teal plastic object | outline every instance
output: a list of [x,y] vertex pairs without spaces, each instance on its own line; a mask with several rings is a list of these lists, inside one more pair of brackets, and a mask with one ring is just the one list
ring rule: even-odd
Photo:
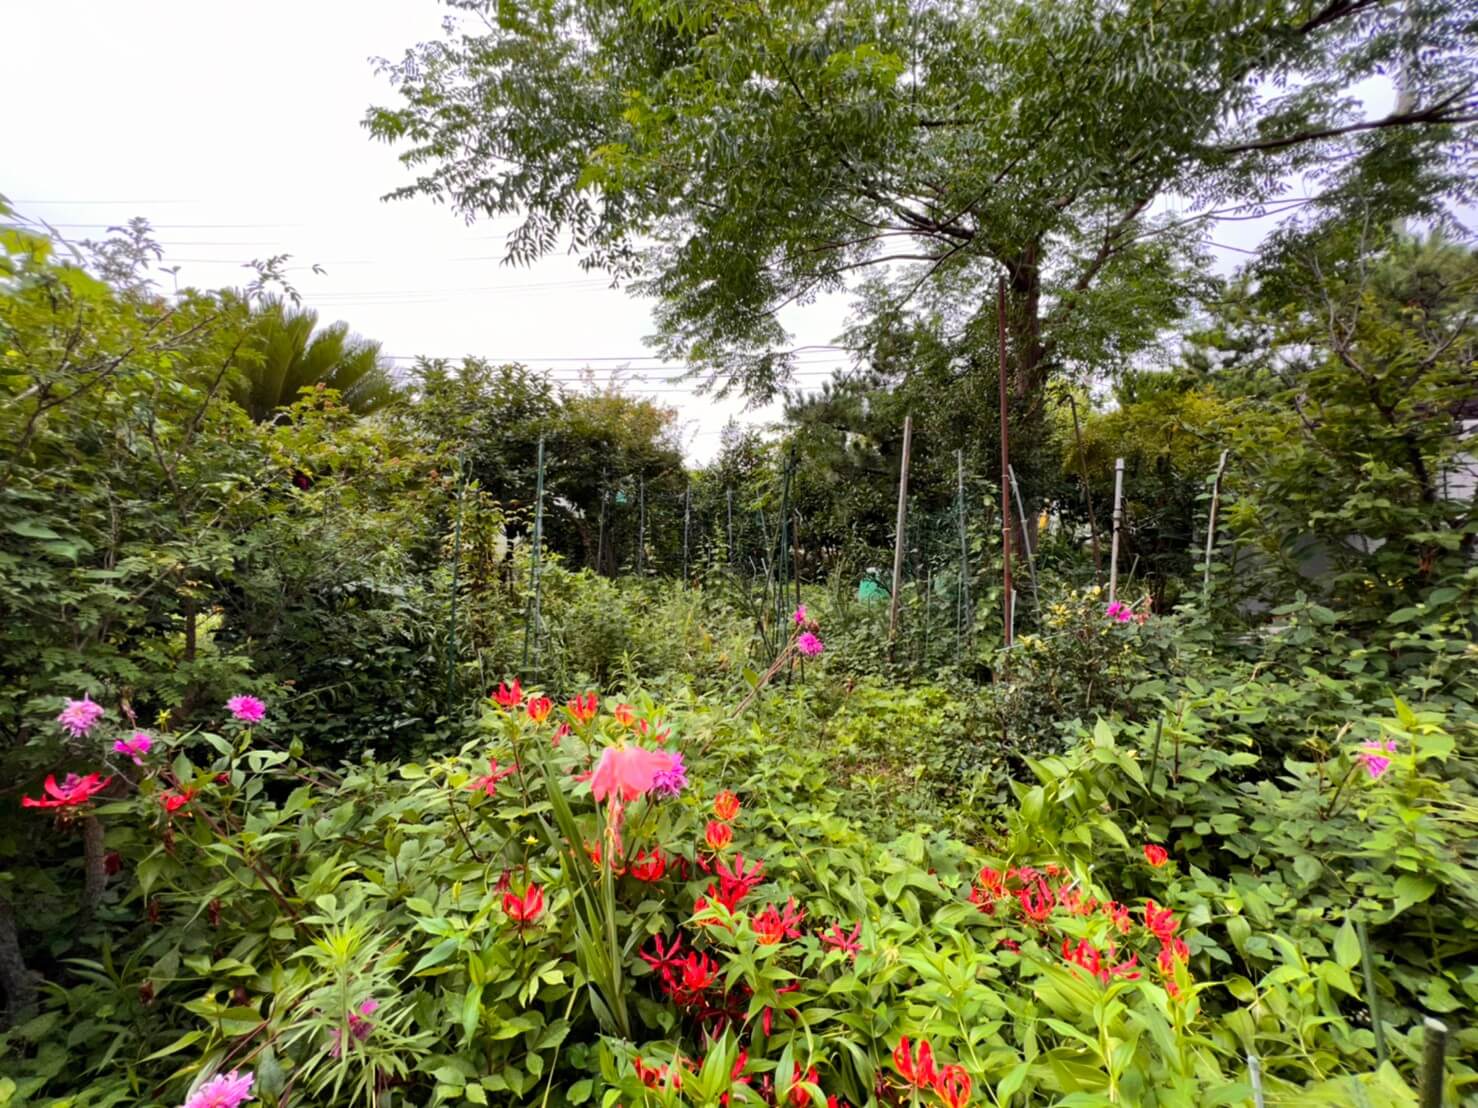
[[858,588],[858,601],[864,603],[875,603],[887,601],[889,597],[888,591],[876,581],[871,578],[865,578],[860,581]]

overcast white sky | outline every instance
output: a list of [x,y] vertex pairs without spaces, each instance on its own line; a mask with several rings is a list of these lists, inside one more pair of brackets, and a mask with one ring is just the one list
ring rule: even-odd
[[[370,103],[394,103],[393,91],[368,60],[374,56],[397,57],[414,42],[438,36],[445,8],[431,0],[259,0],[246,6],[194,0],[0,0],[0,105],[7,164],[0,166],[0,189],[24,215],[49,221],[70,237],[102,236],[107,226],[139,214],[152,221],[182,284],[212,287],[244,283],[242,262],[290,252],[298,289],[325,320],[342,319],[404,362],[417,354],[519,360],[568,380],[588,365],[601,380],[626,366],[630,388],[678,408],[689,460],[702,463],[716,451],[727,418],[765,422],[775,411],[743,413],[743,403],[697,396],[651,357],[642,339],[652,331],[648,306],[560,255],[523,270],[500,264],[508,223],[464,225],[453,213],[424,199],[383,203],[378,198],[409,178],[390,147],[371,141],[359,123]],[[784,316],[798,344],[830,344],[842,328],[847,303],[833,298]],[[814,386],[847,361],[841,352],[806,353],[802,384]],[[1226,224],[1216,238],[1243,248],[1256,244],[1267,223]],[[1218,268],[1235,265],[1237,254],[1223,251]]]

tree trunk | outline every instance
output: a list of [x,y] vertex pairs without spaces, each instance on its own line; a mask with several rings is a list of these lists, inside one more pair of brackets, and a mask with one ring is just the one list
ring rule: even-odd
[[28,1018],[35,1007],[38,992],[36,977],[25,965],[18,938],[11,906],[7,900],[0,898],[0,991],[3,995],[4,1003],[0,1008],[0,1031]]

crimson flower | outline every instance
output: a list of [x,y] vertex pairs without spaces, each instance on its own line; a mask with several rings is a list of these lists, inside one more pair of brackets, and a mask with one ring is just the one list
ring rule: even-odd
[[1101,905],[1103,913],[1109,917],[1120,933],[1127,933],[1131,925],[1130,913],[1127,907],[1115,901],[1108,901]]
[[23,796],[21,802],[24,808],[76,808],[90,801],[92,797],[107,787],[112,777],[102,778],[95,773],[82,777],[69,773],[60,785],[56,781],[54,775],[48,775],[44,782],[44,796],[40,798]]
[[[1034,923],[1044,923],[1056,907],[1056,897],[1043,878],[1033,872],[1031,883],[1023,886],[1017,893],[1018,901],[1024,914]],[[1022,876],[1025,880],[1025,869]]]
[[653,847],[650,853],[639,851],[629,866],[629,873],[638,880],[648,883],[659,881],[665,874],[667,866],[667,857],[659,847]]
[[552,710],[553,702],[549,697],[530,697],[526,706],[526,711],[530,720],[537,724],[543,723]]
[[747,870],[744,855],[737,852],[732,865],[721,858],[716,861],[716,871],[719,877],[719,889],[716,897],[732,912],[736,910],[741,900],[763,881],[763,863],[757,859]]
[[680,932],[673,939],[670,945],[665,946],[661,935],[653,935],[655,954],[649,954],[643,950],[639,950],[639,955],[662,979],[669,990],[675,986],[682,968],[682,936]]
[[946,1108],[961,1108],[969,1102],[972,1089],[971,1078],[961,1065],[952,1064],[944,1067],[936,1079],[934,1089]]
[[1124,963],[1112,964],[1113,950],[1110,946],[1109,959],[1104,959],[1100,951],[1084,940],[1079,940],[1075,948],[1070,939],[1064,938],[1062,948],[1063,957],[1070,963],[1087,970],[1093,976],[1102,982],[1107,982],[1112,976],[1122,976],[1130,980],[1137,979],[1140,975],[1136,969],[1137,955],[1132,956]]
[[567,737],[572,733],[568,723],[561,722],[551,737],[551,746],[558,748],[563,738]]
[[677,979],[677,986],[673,991],[673,999],[679,1003],[693,1003],[718,979],[719,966],[708,954],[695,952],[689,954],[682,964]]
[[[669,1081],[669,1068],[668,1064],[652,1065],[645,1064],[641,1056],[637,1056],[634,1061],[634,1067],[637,1075],[647,1088],[658,1090]],[[670,1077],[671,1088],[675,1090],[681,1088],[681,1069],[673,1066]]]
[[524,695],[519,679],[515,678],[512,683],[511,687],[506,683],[501,683],[496,691],[492,694],[492,698],[501,708],[506,710],[514,708],[523,703]]
[[160,801],[166,812],[172,815],[176,813],[193,799],[196,794],[196,790],[192,788],[166,790],[160,797]]
[[[750,1085],[753,1077],[742,1074],[748,1063],[748,1055],[747,1050],[741,1048],[739,1051],[731,1071],[731,1089],[734,1084]],[[730,1101],[730,1092],[724,1092],[719,1099],[722,1108],[728,1108]]]
[[797,1108],[803,1108],[811,1103],[811,1095],[802,1085],[802,1081],[815,1085],[818,1080],[818,1069],[813,1066],[803,1074],[800,1065],[797,1061],[794,1066],[789,1096],[789,1104]]
[[1153,844],[1144,844],[1143,849],[1144,856],[1151,866],[1158,868],[1167,863],[1169,857],[1168,852],[1163,846]]
[[469,783],[466,787],[472,790],[481,791],[488,796],[493,796],[500,781],[517,772],[517,765],[499,766],[497,758],[489,758],[490,772]]
[[710,848],[715,851],[721,851],[732,842],[733,832],[730,825],[717,821],[708,821],[705,832],[705,841]]
[[582,725],[587,724],[594,719],[598,712],[599,701],[597,695],[593,692],[589,692],[583,695],[574,697],[567,704],[567,709],[576,722]]
[[1149,900],[1145,907],[1145,924],[1154,936],[1164,942],[1170,939],[1178,927],[1178,922],[1171,910],[1167,908],[1159,908],[1154,900]]
[[821,940],[824,945],[840,951],[855,959],[861,948],[859,943],[861,925],[859,921],[849,934],[843,930],[840,923],[833,923],[828,931],[821,934]]
[[522,897],[511,891],[503,896],[503,909],[508,916],[522,927],[535,921],[544,909],[545,902],[542,888],[536,884],[530,884]]
[[1157,957],[1157,961],[1162,972],[1168,975],[1173,974],[1176,962],[1187,962],[1189,958],[1189,949],[1186,943],[1177,937],[1171,937],[1162,941],[1162,947]]
[[724,822],[729,822],[738,816],[741,806],[738,798],[732,791],[724,790],[717,794],[713,803],[713,810],[718,819]]
[[751,925],[758,941],[762,945],[773,945],[785,939],[800,937],[800,924],[804,918],[804,911],[798,910],[792,896],[783,911],[778,909],[772,904],[752,918]]
[[909,1037],[903,1036],[893,1053],[894,1065],[905,1082],[917,1089],[924,1089],[934,1084],[938,1076],[934,1066],[932,1047],[927,1040],[921,1040],[918,1045],[917,1054],[913,1053]]
[[626,727],[632,726],[634,719],[634,709],[632,705],[624,703],[619,703],[613,710],[613,714],[618,723]]

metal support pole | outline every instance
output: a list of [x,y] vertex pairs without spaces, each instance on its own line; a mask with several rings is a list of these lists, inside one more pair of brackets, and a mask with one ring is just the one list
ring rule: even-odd
[[895,545],[889,623],[889,645],[890,653],[895,638],[905,549],[908,480],[911,450],[912,427],[911,414],[905,417],[895,528]]
[[1118,560],[1123,513],[1123,500],[1124,458],[1116,458],[1115,475],[1115,487],[1113,507],[1113,525],[1111,543],[1109,598],[1110,605],[1116,601],[1118,574]]
[[1203,583],[1203,601],[1209,594],[1211,571],[1211,562],[1216,532],[1218,510],[1222,481],[1228,458],[1228,450],[1222,450],[1214,479],[1208,523],[1208,527],[1205,550],[1205,561]]
[[1011,485],[1016,501],[1019,517],[1023,522],[1022,534],[1033,593],[1034,609],[1040,624],[1040,602],[1033,551],[1029,532],[1024,522],[1027,518],[1022,497],[1013,467],[1008,466],[1008,472]]
[[1014,593],[1011,576],[1011,557],[1012,535],[1011,500],[1007,477],[1010,469],[1007,385],[1006,296],[1004,278],[998,278],[998,368],[1001,472],[1003,584],[1003,622],[1005,646],[1010,649],[1014,640]]
[[961,655],[973,628],[973,610],[970,595],[968,536],[965,518],[966,507],[964,479],[963,449],[956,449],[957,469],[957,496],[956,511],[960,549],[959,584],[957,618],[957,665],[961,660]]
[[1095,579],[1100,584],[1102,579],[1102,570],[1099,537],[1089,484],[1089,478],[1083,446],[1075,397],[1069,392],[1068,397],[1072,413],[1076,446],[1083,485],[1083,493],[1090,526],[1090,535],[1095,567]]
[[1250,1082],[1252,1086],[1254,1099],[1254,1108],[1265,1108],[1265,1095],[1263,1090],[1261,1061],[1256,1054],[1248,1053],[1247,1059]]

